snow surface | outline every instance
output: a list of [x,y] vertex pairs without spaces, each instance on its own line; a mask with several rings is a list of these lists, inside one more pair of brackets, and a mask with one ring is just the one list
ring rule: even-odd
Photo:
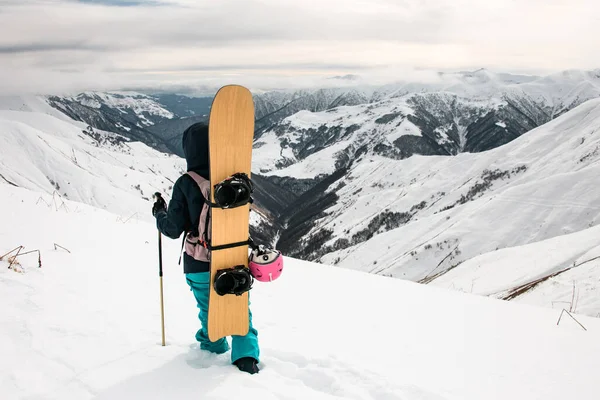
[[393,143],[397,139],[402,136],[407,135],[418,136],[422,136],[420,129],[413,123],[407,119],[403,119],[396,129],[387,134],[386,138],[388,142]]
[[0,95],[0,110],[4,110],[28,112],[32,112],[45,114],[53,116],[64,121],[74,122],[71,118],[58,110],[50,106],[45,96],[37,95],[8,96]]
[[[118,215],[79,203],[66,201],[67,207],[58,210],[36,201],[41,194],[0,183],[0,207],[11,212],[3,213],[0,228],[1,251],[24,244],[26,250],[41,249],[43,268],[38,268],[35,253],[21,257],[20,273],[8,269],[6,260],[0,263],[0,397],[7,400],[20,399],[181,399],[356,399],[413,400],[598,399],[599,393],[596,376],[600,365],[599,319],[574,315],[587,331],[566,315],[557,326],[559,311],[521,305],[374,275],[285,258],[284,275],[272,284],[256,283],[251,295],[253,315],[261,346],[261,373],[250,376],[230,365],[228,354],[217,356],[199,351],[193,337],[199,326],[195,303],[177,261],[180,242],[163,239],[165,321],[167,346],[161,346],[157,232],[153,224],[138,220],[120,221]],[[54,247],[55,242],[69,251]]]
[[[470,293],[501,298],[509,294],[513,289],[534,281],[548,277],[558,272],[567,271],[549,279],[516,300],[530,304],[542,305],[552,308],[572,308],[584,314],[596,316],[600,313],[600,260],[595,259],[600,255],[600,225],[574,233],[560,236],[526,245],[497,250],[469,259],[430,283],[435,286],[445,287]],[[576,306],[573,296],[577,296],[578,308]]]
[[296,159],[292,151],[289,147],[283,148],[274,131],[270,131],[262,136],[259,140],[255,141],[252,157],[252,170],[261,173],[269,172],[275,165],[278,162],[291,161],[295,163]]
[[96,131],[101,141],[96,140],[83,132],[87,125],[79,122],[65,120],[40,112],[0,110],[0,183],[10,182],[18,186],[51,194],[55,192],[62,197],[105,208],[126,217],[151,207],[152,194],[158,191],[169,197],[171,193],[170,188],[185,168],[185,161],[179,157],[158,152],[139,142],[131,142],[113,133]]

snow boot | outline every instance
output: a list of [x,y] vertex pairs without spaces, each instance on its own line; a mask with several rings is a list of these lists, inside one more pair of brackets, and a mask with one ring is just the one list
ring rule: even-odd
[[240,371],[246,372],[252,374],[258,373],[259,371],[257,360],[251,357],[244,357],[237,360],[233,363],[237,366]]

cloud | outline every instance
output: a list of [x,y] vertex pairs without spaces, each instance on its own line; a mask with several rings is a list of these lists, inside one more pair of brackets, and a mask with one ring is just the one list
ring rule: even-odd
[[98,4],[110,6],[124,7],[141,6],[155,6],[167,4],[165,3],[157,1],[145,0],[75,0],[81,3]]
[[[56,89],[58,82],[77,82],[81,89],[105,85],[197,85],[235,78],[265,86],[281,85],[287,82],[315,80],[320,83],[332,75],[357,74],[379,79],[402,78],[422,69],[445,70],[487,67],[493,69],[547,71],[570,68],[597,68],[600,64],[600,26],[593,18],[600,13],[600,6],[590,0],[573,0],[568,3],[557,0],[491,0],[484,2],[473,0],[310,0],[300,1],[278,0],[169,0],[153,1],[131,0],[23,0],[2,2],[0,6],[0,63],[3,67],[0,90],[30,87],[30,82],[37,81],[39,90]],[[23,71],[32,75],[28,78],[23,76]]]
[[82,42],[68,42],[60,43],[40,42],[38,43],[32,43],[8,44],[0,45],[0,54],[32,53],[45,52],[50,52],[66,50],[72,50],[101,51],[105,51],[109,50],[109,47],[105,46],[89,44]]

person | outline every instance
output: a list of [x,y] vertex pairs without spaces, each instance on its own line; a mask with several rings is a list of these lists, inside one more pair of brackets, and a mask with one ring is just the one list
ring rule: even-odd
[[[201,325],[195,336],[202,350],[220,354],[231,350],[231,361],[239,370],[253,374],[259,372],[259,352],[258,333],[252,323],[252,313],[249,309],[250,323],[249,332],[243,336],[232,336],[231,348],[226,338],[222,338],[214,342],[209,341],[207,329],[209,288],[210,282],[210,264],[196,259],[184,252],[184,272],[186,281],[194,295],[199,311],[198,317]],[[158,197],[153,206],[152,212],[156,219],[158,230],[167,237],[173,239],[179,238],[182,233],[187,232],[197,226],[201,211],[205,200],[199,187],[189,175],[183,174],[174,184],[168,207],[162,198]],[[187,166],[187,171],[193,171],[209,180],[209,169],[208,126],[200,122],[192,125],[185,130],[183,134],[182,144]]]

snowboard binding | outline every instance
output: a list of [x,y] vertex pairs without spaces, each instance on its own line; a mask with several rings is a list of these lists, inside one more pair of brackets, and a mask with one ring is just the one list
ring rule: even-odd
[[251,195],[254,190],[254,185],[246,173],[236,173],[215,185],[214,197],[216,206],[222,209],[239,207],[253,202]]
[[213,286],[217,294],[221,296],[232,294],[239,296],[251,289],[253,284],[254,279],[249,270],[244,265],[239,265],[232,268],[221,270],[216,273],[214,280]]

